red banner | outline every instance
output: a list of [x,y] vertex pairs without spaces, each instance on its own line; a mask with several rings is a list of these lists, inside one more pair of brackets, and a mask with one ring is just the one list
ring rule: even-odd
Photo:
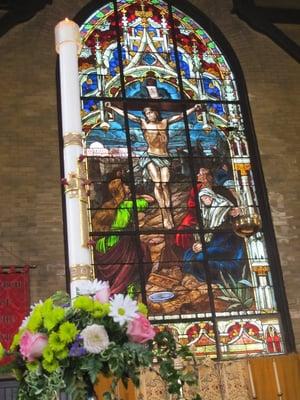
[[0,341],[6,349],[8,349],[12,341],[14,335],[17,331],[24,318],[28,315],[29,311],[30,301],[29,278],[29,267],[26,266],[18,271],[15,267],[11,267],[8,269],[0,267]]

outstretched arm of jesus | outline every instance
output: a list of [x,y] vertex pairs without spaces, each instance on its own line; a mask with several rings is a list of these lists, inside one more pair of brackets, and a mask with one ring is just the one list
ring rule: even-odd
[[[124,117],[125,117],[125,115],[124,110],[119,108],[115,106],[112,106],[111,103],[107,102],[106,104],[105,102],[105,107],[112,110],[118,114]],[[141,118],[129,113],[127,113],[128,117],[128,119],[132,120],[133,122],[142,123],[142,118]]]
[[[171,117],[167,120],[168,124],[171,124],[179,121],[184,118],[184,113],[182,112],[181,114],[175,115]],[[188,116],[194,112],[195,111],[201,111],[201,105],[198,105],[198,104],[191,108],[186,111],[186,115]]]

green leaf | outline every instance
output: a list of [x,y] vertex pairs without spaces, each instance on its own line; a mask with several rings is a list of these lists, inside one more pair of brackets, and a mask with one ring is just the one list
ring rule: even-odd
[[230,301],[233,299],[231,297],[223,296],[219,296],[216,298],[226,301]]
[[60,306],[67,304],[70,304],[70,295],[63,291],[58,291],[52,295],[51,298],[53,301],[55,305]]
[[180,392],[181,386],[179,382],[174,381],[169,385],[168,386],[168,392],[171,394],[177,394],[175,393],[179,394]]
[[139,387],[140,385],[140,381],[139,376],[138,374],[133,372],[132,370],[129,374],[129,376],[132,381],[132,383],[136,386],[134,387]]
[[113,398],[112,399],[112,394],[110,392],[107,392],[103,393],[103,400],[112,400]]
[[246,274],[247,266],[246,263],[243,267],[242,276],[243,280],[246,276]]
[[226,297],[230,298],[230,293],[223,287],[220,288],[222,292]]
[[235,280],[230,273],[229,275],[228,273],[228,277],[231,282],[233,288],[235,288],[237,286],[237,282]]
[[237,282],[239,283],[252,288],[252,283],[245,279],[243,279]]
[[197,384],[197,374],[196,376],[195,372],[187,372],[181,375],[181,380],[185,382],[185,383],[189,385],[193,385]]
[[253,298],[249,298],[245,301],[244,306],[248,308],[250,308],[253,304],[254,300]]
[[230,304],[232,305],[228,306],[227,310],[232,310],[239,307],[240,305],[240,303],[233,303],[235,304]]
[[184,358],[193,357],[193,354],[190,349],[187,345],[182,345],[177,351],[180,356]]
[[198,394],[196,394],[193,398],[192,400],[202,400],[201,396]]
[[236,291],[237,293],[237,297],[240,303],[242,303],[243,293],[245,292],[245,288],[237,287]]

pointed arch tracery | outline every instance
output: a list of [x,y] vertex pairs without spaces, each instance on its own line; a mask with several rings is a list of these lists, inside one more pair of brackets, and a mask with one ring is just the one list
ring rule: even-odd
[[274,295],[270,261],[263,231],[256,223],[261,213],[249,150],[249,139],[245,125],[236,79],[226,56],[211,35],[197,22],[167,1],[119,0],[104,4],[91,14],[80,27],[83,45],[79,60],[82,115],[86,161],[89,178],[94,182],[94,192],[89,201],[90,215],[90,235],[94,242],[93,253],[96,274],[99,279],[110,280],[114,293],[135,289],[148,305],[150,318],[158,329],[175,329],[181,341],[194,346],[196,353],[224,358],[259,353],[280,353],[285,351],[281,332],[281,324]]

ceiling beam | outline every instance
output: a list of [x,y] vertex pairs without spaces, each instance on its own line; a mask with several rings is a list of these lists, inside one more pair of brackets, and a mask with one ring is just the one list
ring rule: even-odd
[[269,7],[265,7],[257,6],[256,9],[259,14],[263,16],[269,21],[273,23],[292,24],[300,24],[300,9],[289,9],[281,8]]
[[[300,62],[300,48],[296,42],[291,39],[283,32],[279,28],[275,26],[273,22],[281,22],[277,20],[271,22],[267,16],[266,7],[256,7],[253,0],[233,0],[233,6],[232,13],[236,14],[244,21],[253,29],[267,36],[275,43],[279,46],[292,57],[297,61]],[[294,10],[296,15],[300,10]],[[273,17],[275,17],[274,8],[273,10]],[[289,21],[284,23],[290,23]],[[279,9],[282,11],[284,9]]]
[[0,1],[0,9],[7,11],[0,19],[0,37],[7,33],[11,29],[16,25],[25,22],[29,20],[33,17],[48,4],[52,4],[52,0],[13,0],[9,1]]

